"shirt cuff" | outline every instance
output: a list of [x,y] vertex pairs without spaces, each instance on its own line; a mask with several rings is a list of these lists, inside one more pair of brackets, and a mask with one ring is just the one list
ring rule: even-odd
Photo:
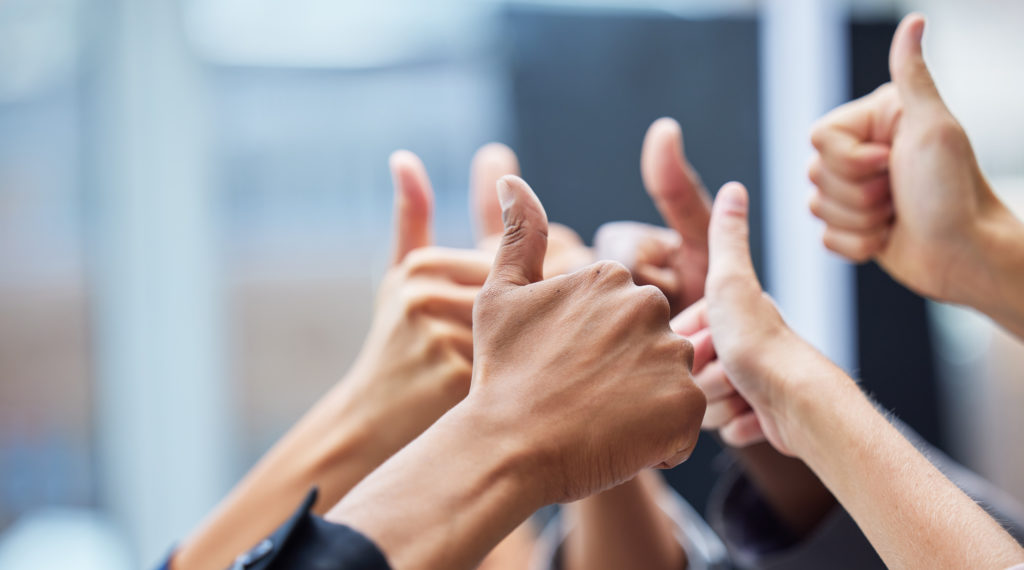
[[307,569],[328,570],[391,570],[384,555],[370,539],[350,527],[329,522],[310,512],[317,498],[317,489],[313,488],[294,515],[276,531],[249,551],[240,555],[234,562],[233,570]]

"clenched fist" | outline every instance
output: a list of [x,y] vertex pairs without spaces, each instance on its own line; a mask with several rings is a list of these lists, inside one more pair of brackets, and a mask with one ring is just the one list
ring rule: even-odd
[[997,198],[981,172],[966,133],[943,102],[922,56],[921,42],[925,23],[923,16],[914,14],[903,19],[894,37],[890,53],[891,81],[870,94],[836,109],[821,119],[812,132],[812,142],[818,152],[808,174],[818,188],[810,203],[811,211],[825,222],[824,245],[857,263],[874,259],[896,279],[916,292],[939,300],[967,304],[993,314],[1021,285],[998,280],[994,266],[1002,263],[991,256],[994,249],[1006,256],[1014,239],[1005,229],[1020,225]]
[[491,275],[474,308],[474,380],[467,403],[488,410],[488,416],[506,427],[530,453],[547,502],[573,501],[627,480],[646,467],[675,465],[686,459],[694,448],[705,406],[704,396],[691,380],[692,345],[668,329],[669,307],[665,296],[653,286],[635,286],[627,269],[615,262],[600,262],[573,273],[541,282],[548,224],[541,204],[526,183],[515,177],[505,177],[497,184],[506,226]]

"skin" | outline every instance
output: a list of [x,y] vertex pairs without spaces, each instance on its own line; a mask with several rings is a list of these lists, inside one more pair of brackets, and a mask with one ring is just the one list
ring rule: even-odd
[[[674,313],[694,305],[703,297],[708,264],[708,232],[711,209],[710,195],[697,172],[685,156],[682,132],[678,122],[663,117],[653,123],[646,134],[641,155],[641,172],[646,190],[668,226],[664,228],[631,222],[612,222],[601,227],[594,240],[599,257],[610,255],[627,263],[637,282],[654,284],[664,291],[672,304]],[[834,498],[813,473],[799,460],[782,455],[765,442],[764,434],[756,431],[736,429],[743,424],[730,425],[728,420],[750,410],[745,401],[736,394],[717,359],[706,323],[683,320],[674,322],[676,332],[690,339],[695,347],[694,376],[709,401],[703,427],[719,434],[766,502],[795,535],[802,536],[814,529],[835,504]],[[600,568],[603,560],[612,560],[612,549],[622,549],[636,556],[659,551],[651,544],[633,545],[609,533],[602,541],[589,541],[604,545],[601,550],[581,563],[578,568]],[[675,568],[672,558],[665,558],[660,565],[651,567]],[[619,515],[610,509],[603,516],[613,518]],[[655,494],[647,494],[645,500],[653,505]]]
[[[392,265],[382,281],[372,326],[361,352],[350,370],[260,461],[180,547],[172,560],[176,568],[222,568],[282,524],[313,485],[321,490],[314,511],[322,514],[377,466],[427,428],[468,393],[472,370],[472,304],[489,273],[493,255],[482,251],[449,249],[433,246],[431,215],[434,196],[422,163],[414,154],[402,150],[391,156],[390,165],[395,187],[395,229]],[[513,533],[487,561],[487,568],[522,568],[533,545],[529,528]]]
[[756,279],[749,253],[748,198],[743,186],[732,182],[722,188],[714,205],[709,233],[710,264],[706,285],[706,303],[677,318],[708,323],[716,352],[734,389],[748,402],[751,410],[732,419],[742,432],[754,423],[771,445],[784,454],[800,458],[822,480],[857,523],[889,568],[1005,568],[1024,561],[1024,550],[990,516],[946,478],[881,415],[848,376],[787,327]]
[[[672,521],[657,506],[656,498],[662,484],[660,477],[652,472],[607,491],[565,506],[566,518],[575,520],[576,532],[571,533],[564,550],[564,567],[568,569],[583,568],[598,570],[624,567],[625,561],[650,569],[666,568],[674,570],[685,566],[685,555],[675,538]],[[479,248],[492,252],[500,242],[503,231],[500,206],[492,182],[503,174],[519,174],[519,165],[515,153],[505,145],[491,143],[478,151],[471,174],[470,202],[473,209]],[[595,256],[574,231],[553,223],[549,228],[548,246],[544,266],[544,275],[548,278],[566,273],[592,262]]]
[[497,184],[505,228],[492,271],[474,309],[474,367],[471,394],[421,436],[386,462],[348,494],[327,516],[328,520],[348,524],[373,539],[395,568],[470,568],[508,532],[540,505],[576,500],[626,481],[646,467],[670,467],[684,460],[693,449],[706,401],[689,376],[692,346],[668,329],[669,303],[657,288],[635,286],[623,265],[603,261],[573,273],[542,281],[547,238],[547,217],[531,189],[518,177],[505,177]]
[[817,189],[810,201],[811,212],[826,223],[823,240],[828,248],[856,262],[875,260],[893,277],[917,293],[942,301],[968,305],[980,310],[1020,337],[1024,334],[1024,297],[1018,293],[1024,280],[1024,226],[997,197],[980,170],[967,135],[945,105],[923,59],[921,44],[925,22],[923,17],[913,13],[904,19],[894,36],[890,53],[891,81],[866,96],[839,107],[821,119],[812,131],[812,141],[818,152],[808,172]]

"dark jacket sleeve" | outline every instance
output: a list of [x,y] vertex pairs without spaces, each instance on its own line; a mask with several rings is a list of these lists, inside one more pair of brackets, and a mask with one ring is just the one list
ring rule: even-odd
[[274,570],[279,569],[314,570],[390,570],[389,564],[381,551],[369,539],[350,527],[328,522],[310,512],[318,492],[313,489],[293,516],[271,535],[249,551],[240,555],[231,568],[239,570]]
[[[739,568],[766,570],[772,569],[831,568],[886,568],[870,543],[847,512],[838,504],[809,535],[799,538],[787,535],[755,487],[734,464],[719,481],[712,493],[708,507],[708,520],[727,546],[734,564]],[[982,506],[1020,542],[1024,539],[1024,510],[1019,503],[1004,492],[933,447],[901,421],[893,420],[894,426],[926,457],[955,484]]]

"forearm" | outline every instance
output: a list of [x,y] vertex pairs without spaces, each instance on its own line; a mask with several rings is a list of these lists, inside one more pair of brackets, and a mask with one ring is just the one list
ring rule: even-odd
[[443,417],[429,430],[386,462],[363,481],[326,515],[327,520],[348,525],[372,539],[396,570],[439,568],[460,569],[473,567],[505,536],[543,504],[541,490],[527,483],[532,480],[530,466],[521,459],[527,454],[508,438],[509,430],[488,429],[488,423],[470,408],[460,404]]
[[766,443],[731,450],[750,481],[757,489],[765,502],[795,536],[804,536],[814,529],[835,505],[835,499],[825,486],[802,460],[783,455]]
[[887,565],[893,568],[1003,568],[1024,561],[1024,551],[988,514],[944,476],[899,433],[872,405],[855,384],[838,369],[830,365],[831,370],[816,380],[815,388],[801,393],[791,410],[793,425],[799,427],[793,440],[794,449],[816,473],[850,514]]
[[686,556],[674,535],[672,520],[658,507],[658,494],[663,492],[660,475],[646,470],[632,480],[619,486],[566,506],[566,514],[574,526],[565,543],[564,566],[566,570],[586,569],[591,570],[634,568],[677,570],[686,567]]
[[313,511],[323,513],[385,459],[390,452],[382,445],[375,445],[372,439],[380,433],[371,417],[359,414],[354,404],[338,386],[320,402],[269,451],[180,547],[173,557],[173,568],[190,569],[219,569],[228,566],[238,554],[247,550],[271,533],[291,514],[295,506],[314,485],[321,491]]
[[972,288],[971,305],[989,316],[1018,337],[1024,339],[1024,225],[1004,204],[998,203],[985,217],[979,230],[979,258],[985,261],[976,270],[985,280],[981,286]]

